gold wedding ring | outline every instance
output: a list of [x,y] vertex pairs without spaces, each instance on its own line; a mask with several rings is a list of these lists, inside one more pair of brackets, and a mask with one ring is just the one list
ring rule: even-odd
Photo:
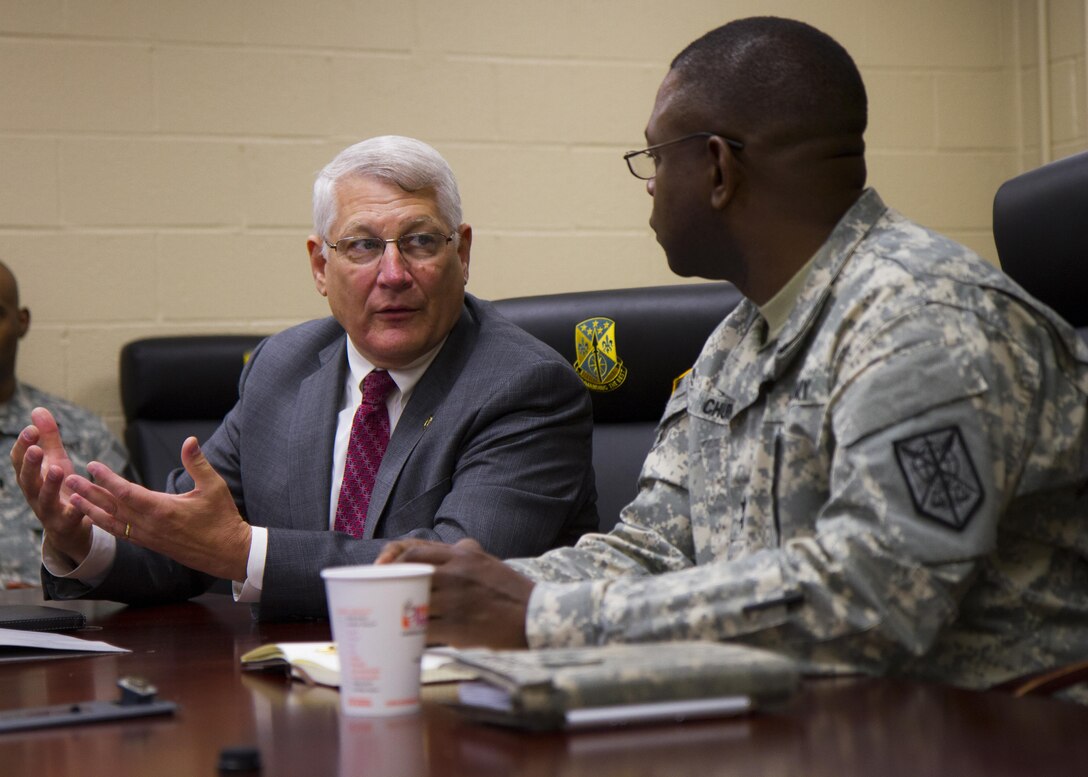
[[131,530],[131,525],[130,523],[126,523],[124,534],[124,536],[127,540],[130,536]]

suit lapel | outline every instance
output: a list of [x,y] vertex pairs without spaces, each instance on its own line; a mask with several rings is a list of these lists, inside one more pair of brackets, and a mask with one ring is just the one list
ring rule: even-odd
[[377,474],[368,509],[364,532],[364,538],[373,538],[392,492],[412,452],[431,427],[472,353],[479,326],[467,308],[463,308],[461,316],[439,353],[415,387],[391,437]]
[[[342,395],[346,368],[345,341],[342,335],[322,350],[319,355],[320,365],[317,370],[301,382],[291,421],[290,439],[296,442],[290,448],[288,474],[291,512],[287,522],[296,528],[327,529],[329,524],[332,457],[338,411]],[[324,507],[315,514],[314,504]]]

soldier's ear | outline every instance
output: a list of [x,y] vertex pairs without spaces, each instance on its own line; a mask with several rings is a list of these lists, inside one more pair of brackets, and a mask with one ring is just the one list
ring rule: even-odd
[[31,315],[29,308],[23,307],[18,310],[17,315],[16,332],[19,339],[23,338],[27,333],[30,327]]
[[713,166],[712,176],[711,205],[717,210],[723,210],[733,198],[739,186],[743,180],[743,170],[736,156],[737,151],[722,138],[713,135],[708,141],[708,148]]

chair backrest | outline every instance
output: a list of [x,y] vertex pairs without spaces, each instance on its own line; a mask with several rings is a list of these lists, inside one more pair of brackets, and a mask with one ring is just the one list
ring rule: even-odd
[[[1082,338],[1088,340],[1088,225],[1084,222],[1088,211],[1088,151],[1047,164],[1006,181],[996,192],[993,208],[993,233],[1003,270],[1035,297],[1052,308],[1076,328]],[[1051,695],[1076,684],[1088,681],[1088,659],[1040,673],[1011,679],[997,687],[1017,695]]]
[[165,486],[167,474],[180,465],[180,446],[186,437],[195,436],[202,442],[208,438],[237,400],[239,377],[247,356],[263,337],[259,335],[200,335],[145,338],[128,343],[122,349],[120,359],[121,400],[126,423],[125,439],[136,474],[148,488],[160,490]]
[[594,463],[602,531],[616,523],[620,511],[636,494],[638,475],[676,378],[692,366],[709,334],[739,302],[741,295],[732,285],[723,283],[694,284],[555,294],[499,300],[494,304],[503,315],[562,354],[579,371],[591,392],[594,420]]
[[[637,477],[676,377],[692,366],[708,335],[742,297],[732,285],[721,283],[694,284],[557,294],[499,300],[494,305],[510,320],[557,350],[576,366],[591,389],[594,419],[594,462],[602,529],[610,528],[637,490]],[[163,489],[168,473],[180,465],[180,445],[188,435],[205,441],[237,400],[237,384],[246,357],[263,337],[258,335],[205,335],[145,338],[124,345],[120,360],[122,405],[126,421],[125,438],[136,474],[149,488]]]
[[997,191],[993,206],[993,229],[995,242],[1003,270],[1034,296],[1052,308],[1085,335],[1088,328],[1088,156],[1087,152],[1050,163],[1006,181]]

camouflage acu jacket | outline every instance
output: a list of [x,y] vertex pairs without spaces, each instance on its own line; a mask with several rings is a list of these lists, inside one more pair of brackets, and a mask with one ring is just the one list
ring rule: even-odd
[[719,326],[670,400],[641,474],[640,491],[611,534],[585,536],[577,546],[510,563],[539,582],[532,595],[526,632],[533,647],[672,639],[740,640],[795,655],[811,669],[892,673],[974,687],[1088,655],[1088,498],[1085,494],[1088,351],[1070,327],[976,254],[890,211],[871,189],[848,212],[815,257],[803,291],[778,339],[765,344],[765,323],[752,303],[744,302]]
[[89,410],[20,382],[12,399],[0,406],[0,588],[13,584],[40,585],[41,552],[41,526],[28,505],[16,480],[9,454],[19,434],[30,422],[30,413],[34,407],[43,406],[50,410],[57,420],[66,449],[77,472],[84,472],[87,463],[92,460],[101,461],[117,472],[123,472],[128,462],[127,451],[101,420]]

